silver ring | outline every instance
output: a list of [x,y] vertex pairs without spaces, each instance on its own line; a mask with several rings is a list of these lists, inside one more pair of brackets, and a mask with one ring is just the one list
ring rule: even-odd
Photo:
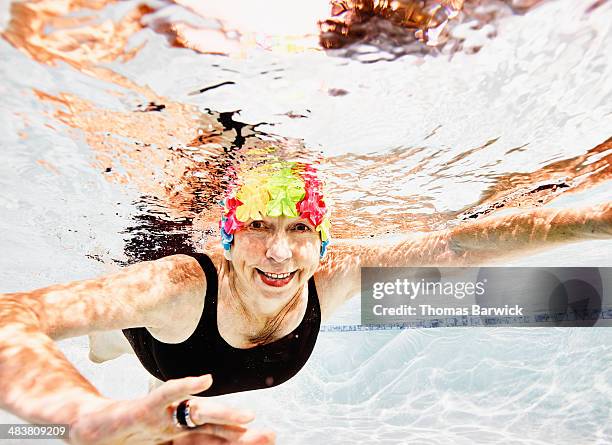
[[197,428],[198,425],[194,423],[190,416],[190,403],[188,399],[187,401],[185,411],[185,420],[189,428]]
[[186,399],[178,404],[176,408],[173,413],[173,421],[175,425],[181,428],[187,428],[191,429],[199,427],[194,423],[190,416],[190,400]]

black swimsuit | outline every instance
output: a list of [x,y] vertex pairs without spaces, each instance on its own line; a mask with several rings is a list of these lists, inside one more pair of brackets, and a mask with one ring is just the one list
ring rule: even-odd
[[150,374],[163,381],[190,376],[197,376],[210,373],[213,378],[213,384],[209,389],[196,395],[210,396],[264,388],[279,385],[297,374],[307,361],[314,347],[320,326],[321,316],[318,298],[313,277],[308,282],[308,303],[303,320],[295,330],[277,341],[247,349],[234,348],[225,341],[218,332],[217,323],[217,303],[218,285],[217,272],[211,260],[205,254],[194,254],[206,274],[207,286],[204,308],[196,329],[188,339],[178,344],[170,344],[157,341],[145,327],[124,329],[123,332],[130,343],[140,361]]

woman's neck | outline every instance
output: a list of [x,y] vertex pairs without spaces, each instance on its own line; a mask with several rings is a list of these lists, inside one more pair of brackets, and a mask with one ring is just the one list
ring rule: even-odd
[[263,344],[268,343],[283,333],[287,325],[293,325],[303,299],[305,287],[300,287],[294,295],[286,299],[279,300],[277,304],[261,304],[261,300],[253,298],[253,292],[248,292],[242,288],[235,278],[235,274],[230,273],[228,277],[229,293],[226,305],[243,321],[238,324],[241,335],[252,344]]

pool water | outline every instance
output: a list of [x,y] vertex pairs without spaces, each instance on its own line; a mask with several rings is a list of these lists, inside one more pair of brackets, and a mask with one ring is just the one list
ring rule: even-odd
[[[1,224],[0,292],[21,290],[108,273],[125,264],[190,248],[205,249],[217,244],[218,199],[225,183],[227,170],[238,163],[254,162],[271,145],[278,156],[318,163],[328,177],[334,205],[334,237],[342,238],[444,229],[509,209],[533,207],[580,207],[609,202],[612,123],[611,2],[557,0],[513,10],[505,1],[473,2],[447,24],[448,42],[430,47],[413,38],[414,31],[398,30],[374,18],[363,39],[330,51],[320,48],[316,21],[329,13],[327,1],[306,3],[293,13],[274,1],[268,8],[252,8],[239,1],[232,10],[220,2],[193,3],[160,1],[3,3],[0,7],[0,70]],[[224,396],[226,402],[255,409],[258,425],[276,429],[280,444],[411,443],[612,444],[612,331],[608,329],[447,328],[426,330],[339,332],[331,328],[321,334],[310,362],[293,380],[270,390]],[[60,342],[67,355],[107,396],[133,398],[146,392],[147,375],[133,355],[98,365],[88,362],[86,337]],[[612,266],[612,241],[585,241],[501,264],[535,266]],[[328,323],[330,327],[359,323],[359,299],[355,298]],[[0,412],[0,424],[14,418]]]

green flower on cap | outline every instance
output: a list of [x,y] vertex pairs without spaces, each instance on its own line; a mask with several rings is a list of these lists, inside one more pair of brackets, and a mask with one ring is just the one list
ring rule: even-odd
[[267,204],[265,213],[269,216],[274,217],[278,217],[282,215],[289,217],[295,217],[299,216],[297,205],[305,196],[304,183],[300,178],[296,177],[290,168],[284,168],[268,180],[267,189],[270,195],[270,200]]

